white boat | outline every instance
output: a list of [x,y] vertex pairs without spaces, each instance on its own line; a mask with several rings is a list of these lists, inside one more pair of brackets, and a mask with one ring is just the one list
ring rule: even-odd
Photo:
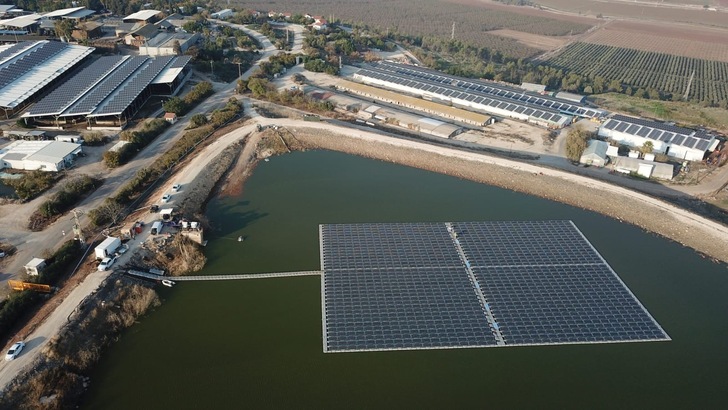
[[162,279],[164,280],[161,280],[162,285],[169,287],[175,286],[176,282],[166,279]]

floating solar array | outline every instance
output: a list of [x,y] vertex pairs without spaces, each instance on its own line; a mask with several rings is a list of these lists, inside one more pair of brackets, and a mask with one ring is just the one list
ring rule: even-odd
[[688,129],[645,119],[629,117],[621,115],[614,115],[602,125],[602,128],[628,134],[663,142],[703,151],[708,150],[713,137],[703,132],[698,132]]
[[324,351],[329,352],[504,346],[670,340],[668,336],[571,221],[532,221],[528,222],[493,222],[382,224],[340,224],[320,226],[322,277],[322,311]]
[[22,55],[21,57],[9,64],[3,66],[0,70],[0,89],[10,84],[14,81],[26,74],[36,67],[42,64],[67,48],[68,44],[52,41],[38,43],[38,45]]

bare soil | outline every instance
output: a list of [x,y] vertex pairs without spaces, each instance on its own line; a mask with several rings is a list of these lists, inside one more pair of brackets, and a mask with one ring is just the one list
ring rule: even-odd
[[598,44],[642,50],[710,60],[728,62],[728,30],[705,26],[693,26],[682,24],[665,24],[644,22],[622,21],[612,21],[579,40],[581,41]]
[[565,45],[574,40],[574,37],[568,36],[557,37],[553,36],[546,36],[521,32],[509,29],[501,29],[499,30],[488,31],[491,34],[511,38],[518,40],[519,42],[531,47],[541,50],[552,50]]

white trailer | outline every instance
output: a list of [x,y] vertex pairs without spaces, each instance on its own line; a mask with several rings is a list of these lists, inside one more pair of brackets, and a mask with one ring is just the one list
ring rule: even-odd
[[121,244],[121,239],[114,237],[107,237],[104,241],[95,248],[95,254],[97,259],[102,259],[108,257],[112,257]]

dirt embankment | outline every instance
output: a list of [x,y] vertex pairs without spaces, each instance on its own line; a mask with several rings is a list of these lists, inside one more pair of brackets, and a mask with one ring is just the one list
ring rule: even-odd
[[86,300],[70,318],[69,322],[59,334],[51,340],[36,363],[31,366],[32,370],[23,373],[9,385],[0,402],[0,409],[59,409],[75,407],[91,381],[87,376],[92,367],[97,363],[104,349],[117,340],[121,332],[133,324],[138,318],[160,303],[157,293],[145,283],[120,275],[112,275],[102,285],[96,294]]
[[721,261],[728,262],[728,249],[725,245],[725,240],[716,236],[708,231],[699,232],[693,227],[689,227],[666,209],[629,196],[617,194],[612,190],[605,190],[590,184],[578,184],[564,178],[523,171],[496,165],[459,159],[434,153],[374,142],[367,142],[330,133],[319,129],[301,128],[292,128],[296,141],[306,148],[314,149],[318,148],[338,151],[401,164],[513,190],[594,211],[637,226],[683,244]]

